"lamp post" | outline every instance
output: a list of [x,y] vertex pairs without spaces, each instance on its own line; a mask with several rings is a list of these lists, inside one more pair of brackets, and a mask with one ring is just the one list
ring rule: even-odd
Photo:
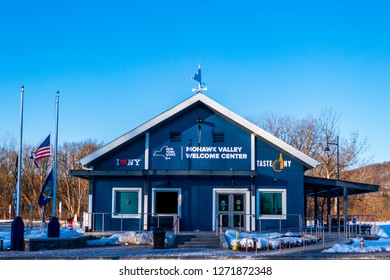
[[338,182],[339,178],[339,136],[336,137],[336,142],[327,142],[327,145],[325,149],[325,152],[330,152],[329,144],[330,145],[335,145],[337,146],[336,163],[336,179]]
[[[336,145],[337,149],[336,160],[336,185],[338,185],[339,181],[339,175],[340,171],[339,164],[339,136],[336,137],[336,142],[327,142],[327,145],[325,149],[325,152],[330,152],[329,145]],[[343,193],[344,211],[344,229],[347,222],[348,210],[348,190],[344,185],[343,189]],[[338,196],[337,199],[337,213],[339,216],[339,205]]]

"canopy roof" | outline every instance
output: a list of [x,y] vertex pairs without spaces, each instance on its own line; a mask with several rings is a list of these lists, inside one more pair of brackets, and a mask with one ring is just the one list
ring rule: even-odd
[[344,188],[347,188],[347,196],[354,195],[375,192],[377,192],[380,186],[376,185],[366,184],[353,182],[337,180],[305,176],[304,179],[304,188],[306,196],[312,196],[316,195],[319,197],[342,197]]

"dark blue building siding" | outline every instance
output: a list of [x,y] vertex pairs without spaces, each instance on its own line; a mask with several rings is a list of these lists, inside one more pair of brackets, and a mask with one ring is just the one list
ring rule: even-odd
[[[250,134],[224,119],[207,108],[197,106],[185,114],[172,120],[168,123],[150,132],[150,145],[151,149],[150,166],[151,169],[173,169],[196,170],[250,170]],[[238,153],[243,155],[242,159],[237,160],[230,158],[226,159],[222,158],[228,156],[233,157],[234,152],[225,153],[221,149],[227,147],[236,147],[241,151]],[[169,136],[173,132],[180,133],[181,137],[180,142],[172,142]],[[223,133],[223,143],[215,142],[213,136],[216,133]],[[172,154],[167,156],[167,149],[171,150]],[[198,118],[202,121],[197,122]],[[202,158],[204,156],[209,158]]]
[[145,155],[145,135],[137,138],[123,146],[119,147],[109,155],[95,163],[94,170],[140,170],[144,169]]
[[[175,189],[180,188],[182,197],[181,206],[181,214],[180,229],[185,231],[198,230],[212,230],[213,208],[213,188],[231,188],[231,178],[190,178],[180,177],[167,180],[162,178],[149,181],[150,189],[154,188]],[[130,178],[100,178],[94,182],[93,193],[95,198],[93,203],[94,221],[94,228],[97,230],[102,230],[104,225],[104,230],[134,230],[143,229],[144,222],[144,216],[142,215],[141,219],[136,218],[128,219],[112,218],[111,214],[112,210],[112,188],[117,187],[142,187],[144,183],[144,179]],[[235,180],[235,188],[246,189],[250,188],[250,178]],[[148,213],[152,213],[152,194],[150,190],[148,197]],[[157,226],[157,222],[152,220],[152,215],[148,215],[148,221],[149,227]],[[171,219],[167,218],[166,224],[171,226]],[[165,223],[163,218],[161,223]]]
[[93,206],[93,220],[94,228],[98,230],[104,229],[105,231],[112,230],[128,230],[132,229],[133,230],[138,229],[141,221],[138,219],[122,219],[112,218],[112,203],[113,199],[112,192],[112,188],[123,188],[121,187],[130,188],[128,187],[136,188],[144,186],[144,178],[138,178],[118,177],[114,178],[110,177],[99,177],[93,180],[93,194],[94,198],[92,208]]
[[[258,219],[258,198],[260,189],[278,189],[285,190],[287,197],[287,219],[282,220],[283,226],[299,226],[298,216],[304,214],[303,187],[304,166],[298,161],[281,152],[275,147],[256,138],[252,150],[251,145],[253,141],[251,132],[215,113],[205,106],[198,105],[188,108],[180,114],[150,129],[147,136],[143,134],[112,151],[94,163],[94,170],[122,171],[127,170],[144,170],[146,165],[149,170],[236,170],[249,171],[255,168],[256,176],[215,176],[201,175],[185,176],[181,175],[153,176],[135,176],[119,177],[95,176],[92,181],[92,189],[93,199],[92,210],[95,214],[93,223],[96,230],[134,230],[150,228],[156,225],[156,221],[152,219],[152,213],[156,202],[153,190],[176,191],[181,194],[180,209],[180,230],[214,230],[218,212],[216,190],[223,194],[223,189],[233,193],[244,194],[246,213],[257,216],[249,219],[251,229],[267,230],[279,226],[280,220]],[[142,197],[141,213],[138,218],[121,219],[112,217],[113,188],[138,188]],[[147,213],[143,206],[147,195]],[[149,158],[145,158],[145,151],[148,147]],[[176,138],[172,139],[173,132]],[[250,154],[255,151],[254,157]],[[216,133],[220,138],[216,139]]]
[[[282,225],[286,227],[296,227],[299,223],[299,219],[304,218],[304,203],[303,199],[304,195],[304,168],[302,164],[283,153],[282,156],[286,166],[279,172],[275,171],[271,164],[280,157],[281,152],[269,145],[261,141],[256,141],[256,168],[258,175],[255,180],[256,189],[267,188],[278,189],[286,189],[287,195],[287,220],[282,220]],[[279,227],[279,220],[261,220],[261,229],[270,229]]]

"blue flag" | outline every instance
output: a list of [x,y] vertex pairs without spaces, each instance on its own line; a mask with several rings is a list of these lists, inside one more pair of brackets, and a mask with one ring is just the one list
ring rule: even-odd
[[38,203],[40,207],[42,207],[46,205],[50,200],[53,194],[53,170],[51,170],[49,174],[45,180],[44,185],[43,183],[42,189],[40,195],[38,199]]
[[16,214],[17,210],[17,186],[16,186],[13,194],[14,202],[14,211]]

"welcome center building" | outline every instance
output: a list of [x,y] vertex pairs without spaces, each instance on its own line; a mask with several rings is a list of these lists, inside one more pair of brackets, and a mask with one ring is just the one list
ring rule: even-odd
[[[273,229],[278,228],[281,222],[284,227],[297,227],[306,214],[307,194],[312,193],[339,196],[340,185],[332,180],[313,178],[305,178],[304,171],[318,166],[318,162],[201,93],[198,92],[189,98],[90,154],[80,160],[83,169],[71,171],[71,175],[89,180],[89,218],[86,225],[93,230],[150,230],[157,226],[177,227],[182,231],[209,231],[221,228],[239,228],[247,231]],[[374,187],[345,184],[350,194],[378,190]]]

